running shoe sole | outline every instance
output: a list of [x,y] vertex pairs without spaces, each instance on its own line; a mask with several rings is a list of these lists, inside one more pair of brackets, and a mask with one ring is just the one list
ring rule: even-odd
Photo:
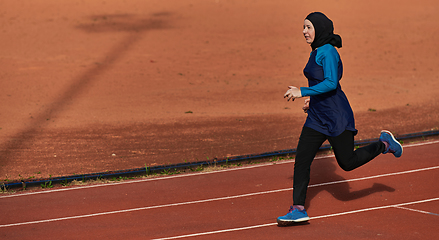
[[294,220],[289,220],[277,219],[277,223],[280,224],[284,224],[295,223],[304,222],[310,220],[310,218],[309,217],[305,217],[303,218],[302,218]]

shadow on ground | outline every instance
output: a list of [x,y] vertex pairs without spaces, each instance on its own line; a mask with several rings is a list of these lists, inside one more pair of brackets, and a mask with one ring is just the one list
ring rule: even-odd
[[[360,190],[352,191],[348,181],[336,173],[336,169],[340,167],[333,161],[315,161],[311,169],[312,178],[316,178],[323,179],[327,182],[340,182],[340,183],[323,186],[314,187],[308,188],[306,205],[306,209],[310,207],[312,202],[312,199],[317,196],[320,192],[325,191],[329,193],[336,199],[340,201],[350,201],[362,198],[376,193],[383,192],[393,192],[396,190],[389,186],[379,183],[375,183],[371,186]],[[361,167],[367,167],[367,163],[366,165]]]
[[[33,117],[33,120],[31,125],[10,139],[7,143],[0,147],[0,160],[2,166],[12,165],[8,163],[11,159],[18,159],[22,153],[26,154],[29,150],[33,148],[35,140],[39,141],[40,136],[45,135],[45,127],[47,123],[47,116],[55,117],[63,111],[67,104],[73,100],[90,86],[96,80],[98,76],[105,72],[121,59],[123,55],[130,51],[132,46],[141,39],[144,35],[150,31],[162,29],[171,28],[170,19],[173,13],[165,12],[159,12],[146,17],[126,14],[110,15],[101,15],[91,16],[86,19],[87,24],[80,24],[77,28],[92,35],[110,31],[115,32],[122,32],[126,34],[125,38],[108,51],[106,55],[102,57],[102,60],[92,68],[70,81],[72,84],[69,86],[67,91],[62,94],[44,110],[42,114]],[[1,169],[0,172],[5,173],[11,175],[7,169]],[[38,164],[38,162],[30,162],[30,164]],[[44,151],[44,148],[37,151]],[[68,145],[68,142],[63,143]],[[27,174],[22,173],[23,176]]]

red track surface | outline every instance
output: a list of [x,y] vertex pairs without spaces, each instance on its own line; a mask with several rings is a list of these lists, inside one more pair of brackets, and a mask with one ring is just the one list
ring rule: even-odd
[[308,193],[308,212],[311,218],[308,224],[286,227],[276,227],[275,218],[285,214],[291,202],[291,182],[293,162],[280,162],[276,164],[254,165],[244,168],[215,172],[180,175],[137,181],[128,181],[119,183],[70,188],[61,188],[52,190],[1,196],[0,201],[2,208],[0,223],[0,239],[148,239],[178,237],[194,234],[191,238],[206,239],[305,239],[361,239],[368,238],[391,239],[437,239],[439,235],[439,186],[437,182],[439,175],[439,141],[418,146],[406,146],[402,157],[397,159],[390,155],[382,155],[365,166],[351,172],[344,172],[337,166],[334,157],[319,158],[314,161],[310,186]]
[[311,11],[322,11],[334,22],[335,32],[343,37],[343,47],[338,50],[343,60],[344,70],[341,84],[354,111],[359,140],[378,137],[381,129],[388,129],[397,136],[439,128],[439,52],[438,39],[439,5],[437,0],[392,0],[372,4],[368,1],[337,0],[335,5],[333,1],[267,0],[106,0],[70,1],[48,0],[0,1],[0,181],[55,177],[164,165],[287,149],[295,147],[306,117],[302,110],[303,100],[288,102],[282,97],[288,86],[308,86],[302,71],[312,50],[303,38],[302,27],[304,19]]

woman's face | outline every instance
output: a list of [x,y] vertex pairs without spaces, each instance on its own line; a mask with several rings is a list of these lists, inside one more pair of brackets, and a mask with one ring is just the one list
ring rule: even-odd
[[313,24],[307,19],[305,19],[304,24],[303,34],[305,38],[307,43],[310,44],[314,41],[315,35],[315,30]]

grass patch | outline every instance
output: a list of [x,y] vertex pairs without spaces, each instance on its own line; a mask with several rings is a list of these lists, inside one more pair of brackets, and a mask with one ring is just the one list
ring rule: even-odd
[[51,188],[55,187],[52,185],[52,181],[47,181],[42,184],[41,185],[42,188]]

